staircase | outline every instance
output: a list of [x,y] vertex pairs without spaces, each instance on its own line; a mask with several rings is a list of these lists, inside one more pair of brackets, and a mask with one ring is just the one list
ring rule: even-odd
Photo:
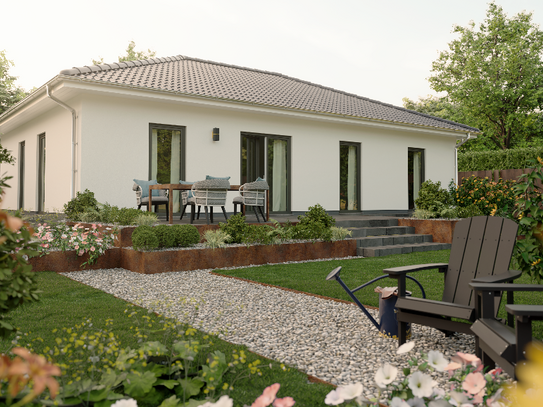
[[352,238],[357,239],[357,255],[365,257],[378,257],[393,254],[402,254],[420,251],[429,251],[450,249],[451,244],[445,243],[434,243],[432,235],[415,234],[415,229],[412,227],[406,227],[398,226],[398,222],[397,218],[374,218],[376,219],[353,220],[336,220],[335,226],[346,228],[352,231]]

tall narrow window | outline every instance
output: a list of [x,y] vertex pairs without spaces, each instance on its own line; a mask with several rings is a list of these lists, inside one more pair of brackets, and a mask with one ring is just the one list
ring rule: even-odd
[[45,208],[45,180],[46,158],[46,138],[45,133],[38,135],[38,190],[37,199],[38,197],[37,208],[38,212],[43,212]]
[[[149,176],[150,180],[156,180],[160,184],[168,184],[172,183],[177,184],[181,180],[185,180],[185,131],[184,127],[169,126],[150,124],[150,167]],[[172,202],[173,204],[173,212],[180,212],[180,191],[174,191]]]
[[421,185],[424,181],[424,150],[420,149],[410,148],[408,150],[408,189],[409,209],[414,209],[415,205],[414,201],[418,198],[418,196]]
[[24,209],[24,188],[25,182],[24,184],[25,178],[25,141],[19,143],[19,149],[18,172],[18,209]]
[[290,212],[290,137],[286,137],[271,135],[265,135],[242,133],[241,138],[241,183],[251,182],[261,177],[266,179],[270,187],[269,196],[270,212]]
[[360,211],[360,144],[356,143],[340,142],[340,210],[345,211]]

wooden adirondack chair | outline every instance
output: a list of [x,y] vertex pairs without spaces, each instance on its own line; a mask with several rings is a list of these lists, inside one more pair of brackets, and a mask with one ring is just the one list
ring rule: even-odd
[[481,359],[484,365],[494,369],[496,362],[507,373],[516,380],[516,367],[524,363],[526,345],[532,341],[532,320],[543,320],[543,305],[530,305],[516,304],[506,305],[507,315],[515,318],[515,329],[503,324],[495,318],[496,310],[494,298],[506,290],[508,294],[508,302],[512,302],[513,292],[527,291],[538,292],[543,292],[543,285],[515,284],[501,284],[475,283],[470,284],[478,301],[476,301],[477,313],[479,317],[471,327],[471,331],[476,335],[477,341],[476,353]]
[[[473,280],[489,283],[498,283],[509,282],[520,276],[521,272],[513,270],[508,270],[516,238],[518,226],[514,221],[498,217],[482,217],[467,218],[458,222],[455,227],[449,262],[391,268],[383,270],[390,277],[398,280],[398,289],[397,312],[399,345],[406,342],[408,335],[408,322],[433,327],[442,331],[448,335],[454,332],[460,332],[473,335],[469,328],[476,318],[474,297],[469,283]],[[437,269],[444,274],[445,282],[443,296],[441,301],[410,297],[406,297],[406,274],[429,269]],[[452,318],[464,320],[467,322],[451,321]]]

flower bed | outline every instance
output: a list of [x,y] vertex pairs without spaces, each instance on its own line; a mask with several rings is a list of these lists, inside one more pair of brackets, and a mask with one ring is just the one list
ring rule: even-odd
[[398,226],[406,226],[415,227],[415,234],[429,234],[433,236],[433,242],[438,243],[452,243],[452,239],[455,226],[458,221],[459,220],[437,219],[428,220],[422,219],[405,218],[407,219],[398,219]]

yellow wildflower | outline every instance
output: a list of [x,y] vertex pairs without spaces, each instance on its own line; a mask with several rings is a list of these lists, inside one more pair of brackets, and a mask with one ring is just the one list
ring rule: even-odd
[[541,262],[541,258],[538,259],[532,263],[532,266],[535,266]]
[[538,162],[543,165],[543,160],[539,157],[537,157]]

